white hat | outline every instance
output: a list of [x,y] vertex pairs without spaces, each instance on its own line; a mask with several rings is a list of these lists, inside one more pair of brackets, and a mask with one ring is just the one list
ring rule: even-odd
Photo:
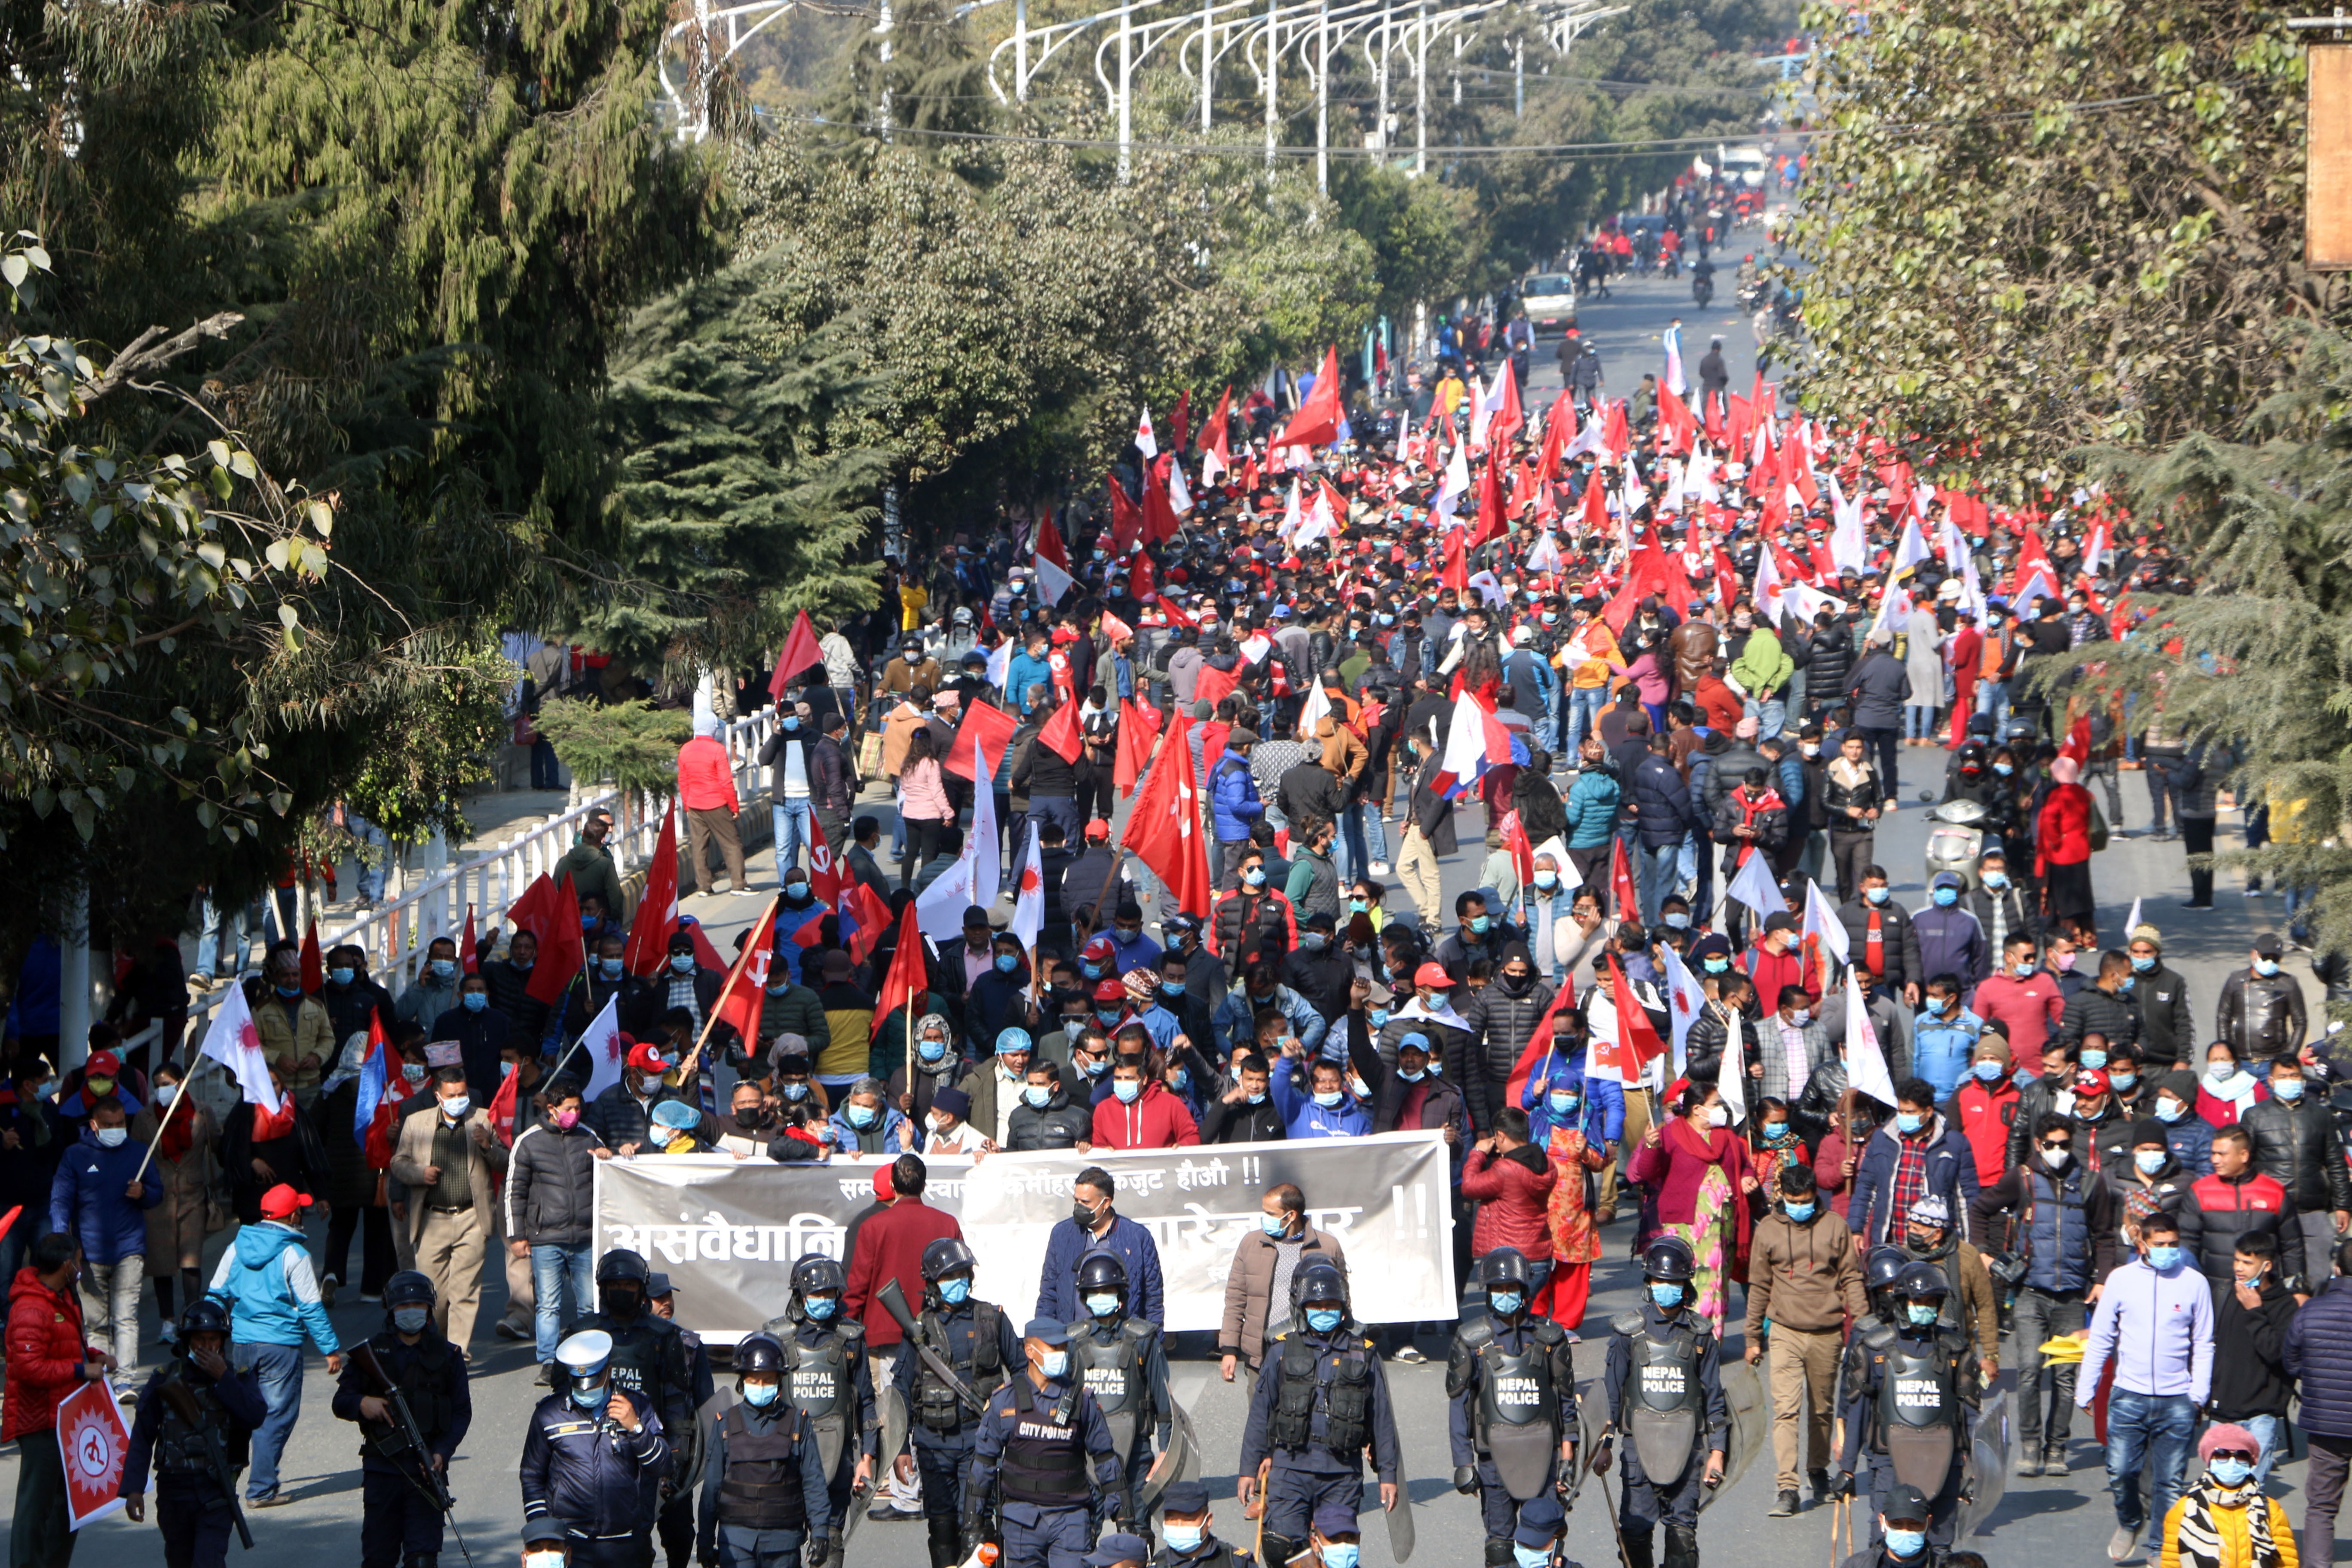
[[1524,624],[1513,629],[1512,639],[1515,646],[1526,646],[1532,641],[1532,629]]
[[556,1360],[575,1378],[593,1378],[603,1372],[612,1353],[614,1343],[612,1336],[604,1331],[582,1331],[563,1340],[557,1348]]

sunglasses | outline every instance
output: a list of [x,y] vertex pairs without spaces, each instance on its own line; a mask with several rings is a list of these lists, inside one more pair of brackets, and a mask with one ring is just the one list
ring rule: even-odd
[[2215,1450],[2211,1457],[2212,1460],[2229,1459],[2233,1458],[2251,1464],[2255,1462],[2257,1456],[2252,1452],[2242,1450],[2222,1448]]

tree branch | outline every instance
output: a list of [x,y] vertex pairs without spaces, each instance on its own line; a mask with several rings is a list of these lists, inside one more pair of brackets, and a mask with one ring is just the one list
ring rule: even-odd
[[163,340],[164,328],[153,325],[143,331],[111,359],[102,374],[86,390],[85,402],[92,402],[124,384],[131,376],[160,369],[207,339],[223,339],[246,319],[240,312],[222,311]]

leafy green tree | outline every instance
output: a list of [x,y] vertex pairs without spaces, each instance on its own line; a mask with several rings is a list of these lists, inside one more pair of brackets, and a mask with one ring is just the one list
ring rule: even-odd
[[457,840],[471,831],[461,809],[463,795],[488,777],[509,729],[504,702],[522,673],[491,643],[478,642],[437,652],[420,648],[420,668],[397,722],[387,730],[385,742],[371,748],[342,795],[348,805],[398,844],[420,844],[437,832]]
[[1793,241],[1805,261],[1803,320],[1814,351],[1805,374],[1811,402],[1906,444],[1914,460],[2016,492],[2063,452],[2095,442],[2161,448],[2199,429],[2233,429],[2260,404],[2285,368],[2273,348],[2278,324],[2340,310],[2343,284],[2305,275],[2300,265],[2305,61],[2275,8],[2221,0],[2171,0],[2126,8],[2109,0],[1956,0],[1941,5],[1872,9],[1866,28],[1826,4],[1808,11],[1808,27],[1822,38],[1812,85],[1826,134],[1817,139]]
[[561,698],[541,704],[537,725],[555,747],[559,757],[578,779],[609,782],[629,790],[671,791],[676,788],[677,751],[691,735],[690,714],[683,710],[656,708],[650,702],[604,705]]

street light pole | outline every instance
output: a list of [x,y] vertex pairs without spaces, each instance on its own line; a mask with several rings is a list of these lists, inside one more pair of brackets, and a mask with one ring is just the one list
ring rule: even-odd
[[1318,14],[1317,170],[1318,194],[1328,195],[1328,173],[1329,32],[1328,0],[1324,0]]

